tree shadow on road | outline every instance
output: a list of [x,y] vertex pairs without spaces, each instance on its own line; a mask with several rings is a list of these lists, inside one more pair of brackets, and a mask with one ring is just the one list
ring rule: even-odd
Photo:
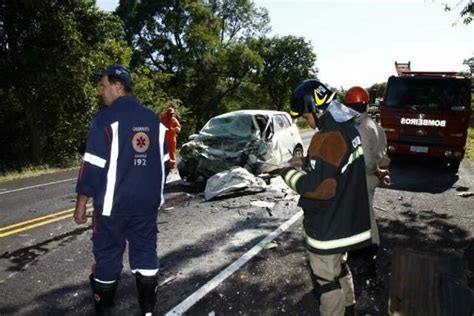
[[454,171],[450,170],[442,163],[437,161],[392,159],[390,170],[392,183],[388,189],[404,191],[435,193],[441,193],[451,188],[456,181],[458,181],[459,177]]
[[34,245],[18,249],[12,252],[5,252],[0,255],[0,259],[8,260],[11,264],[6,270],[16,272],[21,271],[34,262],[40,257],[45,255],[53,249],[64,246],[72,240],[76,239],[78,235],[90,230],[92,226],[90,226],[75,229],[69,232],[51,238]]
[[395,247],[409,248],[424,253],[432,253],[447,256],[455,256],[464,258],[470,271],[466,271],[467,280],[470,288],[474,290],[474,241],[470,232],[463,228],[454,224],[450,221],[453,217],[449,214],[430,210],[416,211],[412,209],[408,209],[399,213],[396,219],[378,218],[378,224],[381,235],[381,246],[379,250],[378,261],[378,274],[385,288],[382,297],[382,310],[387,312],[388,308],[389,282],[392,258],[392,254]]
[[[216,230],[188,244],[183,244],[178,248],[160,257],[160,279],[158,313],[162,315],[180,302],[180,300],[189,295],[224,269],[229,263],[237,259],[242,253],[251,248],[265,237],[260,235],[249,239],[241,244],[226,248],[225,255],[230,258],[223,263],[208,269],[204,257],[224,246],[229,237],[248,230],[265,229],[270,232],[279,226],[280,221],[275,218],[261,216],[237,222],[231,227],[217,227]],[[29,304],[23,303],[2,303],[0,314],[13,315],[23,314],[40,315],[93,315],[93,303],[89,283],[86,281],[76,286],[67,286],[40,293]],[[135,280],[126,267],[122,273],[116,297],[116,308],[117,315],[138,315],[139,309],[136,297],[136,289]],[[36,254],[37,249],[41,250],[43,246],[39,245],[35,248],[23,249],[17,256],[15,271],[21,270],[27,260],[35,260],[30,253]],[[190,275],[180,272],[187,266],[192,259],[197,267],[196,272]],[[79,271],[87,281],[89,268]],[[4,254],[5,257],[11,258],[12,254]],[[69,234],[62,239],[68,240]],[[25,284],[25,292],[29,286]]]

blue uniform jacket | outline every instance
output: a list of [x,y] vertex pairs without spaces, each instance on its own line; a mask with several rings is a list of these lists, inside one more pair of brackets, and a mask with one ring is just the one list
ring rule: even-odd
[[164,137],[166,128],[161,124],[157,115],[139,103],[134,96],[122,96],[117,99],[108,107],[97,113],[90,123],[85,152],[76,187],[76,193],[93,198],[94,209],[104,216],[118,215],[123,216],[135,216],[148,215],[157,211],[164,201],[163,196],[163,190],[165,179],[165,163],[169,159]]

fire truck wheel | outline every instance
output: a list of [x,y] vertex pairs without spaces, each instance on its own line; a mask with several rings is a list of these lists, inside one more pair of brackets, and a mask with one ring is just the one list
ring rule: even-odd
[[447,164],[449,170],[456,172],[458,171],[460,165],[460,161],[458,160],[451,160],[447,162],[448,166]]

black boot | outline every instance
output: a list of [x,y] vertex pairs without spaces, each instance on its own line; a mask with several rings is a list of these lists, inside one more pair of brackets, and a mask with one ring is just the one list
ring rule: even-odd
[[117,287],[118,282],[110,283],[110,284],[98,282],[94,278],[92,273],[90,276],[90,281],[92,288],[96,315],[103,315],[105,316],[112,315],[112,309],[114,305],[114,300],[115,294]]
[[355,316],[355,304],[348,306],[345,307],[345,311],[344,316]]
[[143,316],[150,312],[153,316],[155,312],[155,306],[157,301],[157,297],[158,279],[157,275],[153,276],[144,276],[137,272],[136,275],[136,281],[138,293],[138,298],[141,309]]

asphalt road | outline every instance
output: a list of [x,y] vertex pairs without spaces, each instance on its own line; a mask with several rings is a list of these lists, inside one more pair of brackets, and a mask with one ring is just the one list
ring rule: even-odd
[[[160,262],[161,260],[158,314],[163,315],[171,311],[186,311],[190,315],[316,315],[316,311],[301,240],[301,222],[296,205],[297,197],[285,187],[279,178],[272,179],[267,192],[235,195],[206,203],[201,195],[171,176],[166,188],[166,203],[158,218]],[[73,171],[0,184],[0,315],[87,315],[93,313],[88,277],[92,263],[89,224],[78,226],[73,223],[69,209],[74,206],[74,188],[77,171]],[[375,294],[363,288],[364,279],[356,279],[360,308],[371,308],[373,314],[386,315],[391,252],[395,246],[409,246],[451,254],[466,255],[465,251],[472,243],[472,234],[474,230],[473,197],[462,197],[458,195],[464,191],[474,191],[474,175],[472,164],[464,160],[458,174],[449,173],[438,165],[422,162],[395,161],[391,168],[393,185],[390,189],[377,189],[375,202],[382,238],[382,244],[379,264],[382,286]],[[125,257],[124,269],[117,294],[117,314],[135,315],[138,311],[135,286]],[[267,249],[253,248],[273,231],[277,241]],[[259,207],[251,204],[257,202],[274,203],[269,207]],[[13,192],[9,191],[37,185],[41,183],[51,184]],[[280,226],[291,219],[296,221],[285,230]],[[234,271],[228,267],[236,263],[242,266]]]

